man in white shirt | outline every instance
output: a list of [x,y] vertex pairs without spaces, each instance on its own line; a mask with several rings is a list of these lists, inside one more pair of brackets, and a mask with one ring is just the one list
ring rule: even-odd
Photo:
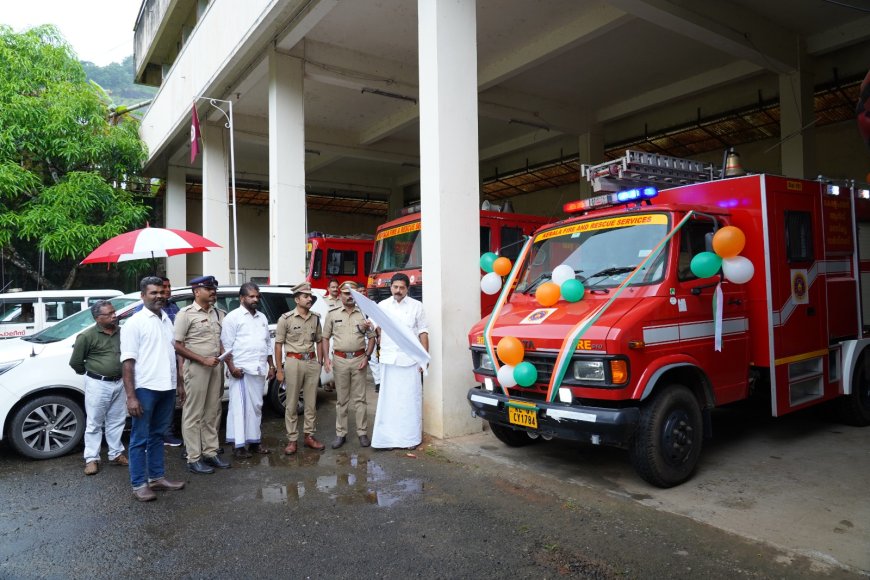
[[258,308],[260,297],[259,288],[253,281],[242,285],[239,292],[240,306],[224,318],[221,335],[224,352],[229,354],[227,358],[227,385],[229,393],[229,400],[226,424],[226,441],[234,445],[235,458],[251,458],[251,452],[265,454],[272,452],[261,443],[261,424],[264,388],[267,381],[271,381],[276,374],[267,317]]
[[133,420],[129,445],[129,468],[134,499],[145,502],[156,499],[155,490],[173,491],[183,489],[185,482],[171,481],[165,478],[163,436],[172,418],[177,388],[179,398],[183,403],[185,396],[183,385],[179,383],[173,339],[173,324],[162,308],[167,304],[160,277],[149,276],[141,280],[140,287],[144,308],[133,315],[121,329],[121,356],[123,380],[127,398],[127,409]]
[[[414,448],[422,442],[422,379],[419,366],[412,357],[402,351],[386,332],[381,333],[380,344],[381,386],[373,430],[372,447],[381,449],[400,448]],[[392,297],[380,302],[378,306],[394,321],[408,327],[427,351],[429,347],[427,323],[421,302],[407,296],[410,282],[406,274],[396,273],[391,280]]]

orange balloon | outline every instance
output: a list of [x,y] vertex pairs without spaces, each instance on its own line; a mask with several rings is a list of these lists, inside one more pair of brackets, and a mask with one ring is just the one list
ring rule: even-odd
[[559,299],[561,294],[560,287],[556,284],[552,282],[545,282],[538,287],[535,294],[538,301],[543,307],[549,307],[555,304]]
[[497,356],[504,364],[514,366],[522,362],[524,355],[524,348],[522,344],[517,338],[510,336],[506,336],[501,339],[497,345]]
[[744,233],[738,228],[734,226],[726,226],[719,229],[713,237],[712,244],[714,252],[722,258],[729,258],[737,256],[744,248],[746,239]]
[[510,272],[512,268],[512,264],[509,258],[505,257],[498,257],[493,263],[492,267],[494,272],[500,276],[507,276]]

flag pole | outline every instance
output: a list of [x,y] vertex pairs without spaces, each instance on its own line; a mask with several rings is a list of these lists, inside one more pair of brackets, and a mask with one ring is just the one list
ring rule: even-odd
[[[225,127],[229,128],[230,146],[230,168],[231,190],[231,199],[233,232],[234,280],[236,285],[239,285],[238,248],[237,215],[236,186],[235,172],[234,145],[233,105],[231,100],[224,100],[201,96],[197,98],[206,100],[223,115],[226,120]],[[227,103],[228,108],[226,111],[217,103]]]

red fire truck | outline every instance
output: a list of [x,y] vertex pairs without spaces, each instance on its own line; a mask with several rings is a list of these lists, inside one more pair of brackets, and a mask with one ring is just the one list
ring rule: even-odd
[[348,281],[354,281],[361,286],[365,286],[370,269],[374,242],[371,235],[342,236],[317,232],[310,232],[306,247],[306,263],[308,267],[308,273],[306,279],[313,288],[327,289],[329,278],[335,278],[341,282]]
[[[411,284],[408,295],[422,301],[422,287],[423,283],[421,241],[421,215],[417,206],[411,207],[417,211],[390,221],[378,227],[375,236],[374,260],[367,284],[367,296],[378,302],[391,296],[389,282],[393,274],[401,272],[409,276]],[[484,210],[480,210],[480,252],[492,251],[513,260],[519,252],[525,237],[552,219],[540,216]],[[481,315],[489,314],[497,297],[481,293]]]
[[[472,328],[469,337],[477,386],[467,393],[474,414],[489,422],[493,434],[507,445],[518,446],[553,437],[627,449],[638,475],[655,486],[670,487],[688,480],[697,467],[704,437],[712,434],[710,409],[759,395],[768,399],[773,417],[829,401],[847,424],[870,425],[870,190],[862,187],[765,175],[712,179],[713,168],[694,161],[629,151],[624,158],[584,169],[585,176],[609,193],[565,206],[580,214],[537,230],[521,254],[492,315]],[[737,226],[747,238],[742,254],[755,270],[748,282],[736,284],[720,273],[699,279],[690,264],[695,255],[711,248],[712,234],[724,226]],[[535,291],[566,263],[585,287],[579,300],[542,306]],[[530,386],[520,386],[498,360],[497,344],[503,337],[515,337],[523,347],[522,360],[535,366],[536,376]],[[613,183],[626,183],[634,189],[614,193]],[[655,194],[650,181],[672,186]]]

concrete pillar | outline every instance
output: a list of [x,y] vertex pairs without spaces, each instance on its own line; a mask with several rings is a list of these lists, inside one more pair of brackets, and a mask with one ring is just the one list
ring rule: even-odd
[[[595,165],[605,161],[604,154],[604,141],[602,129],[600,125],[596,125],[587,132],[579,136],[578,143],[579,160],[581,164]],[[590,197],[593,194],[591,186],[585,178],[581,177],[580,186],[580,193],[582,198]]]
[[781,164],[782,174],[788,177],[815,179],[817,172],[815,161],[814,86],[811,67],[803,46],[800,46],[799,68],[795,72],[779,75],[781,142]]
[[228,157],[225,150],[228,145],[228,135],[225,135],[226,129],[223,124],[202,123],[201,128],[203,150],[202,235],[221,246],[204,253],[202,257],[203,271],[189,273],[193,276],[200,275],[213,275],[223,284],[230,283],[230,266],[231,244],[228,209]]
[[[170,165],[168,169],[164,202],[165,228],[187,230],[186,183],[186,173],[183,167]],[[166,258],[166,275],[174,286],[185,286],[188,280],[187,273],[187,254]]]
[[401,209],[405,206],[404,199],[404,188],[398,185],[393,185],[391,188],[388,200],[388,207],[387,220],[389,220],[397,218]]
[[424,390],[423,427],[426,432],[441,438],[481,431],[481,421],[471,418],[466,398],[467,389],[473,384],[471,359],[467,344],[467,330],[480,318],[479,259],[479,196],[476,25],[476,0],[457,0],[450,2],[418,1],[421,187],[423,263],[425,272],[424,305],[429,325],[429,339],[432,361]]
[[307,237],[306,226],[304,115],[303,98],[304,67],[301,59],[272,51],[269,55],[269,255],[270,283],[275,284],[293,284],[301,282],[305,276],[305,246]]

